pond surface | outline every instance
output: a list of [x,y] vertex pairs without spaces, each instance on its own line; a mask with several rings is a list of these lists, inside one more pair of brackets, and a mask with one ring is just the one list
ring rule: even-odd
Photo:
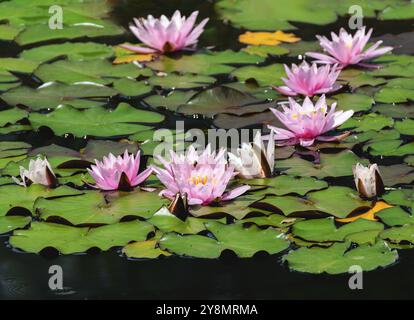
[[[87,10],[75,1],[62,1],[64,27],[59,37],[44,28],[51,0],[32,1],[33,11],[20,8],[22,0],[15,0],[8,18],[6,2],[0,2],[0,19],[9,19],[9,24],[0,25],[0,88],[1,92],[0,127],[0,298],[27,298],[252,299],[365,298],[413,298],[414,230],[411,213],[414,206],[414,127],[413,123],[414,77],[413,17],[400,11],[408,2],[400,1],[388,11],[375,1],[376,15],[361,2],[366,14],[364,25],[375,28],[371,41],[381,40],[395,48],[392,54],[376,59],[383,67],[377,70],[345,69],[339,78],[343,88],[327,97],[329,102],[337,101],[339,110],[355,110],[355,115],[338,130],[351,130],[351,135],[340,143],[321,143],[309,148],[276,147],[276,177],[266,181],[262,179],[236,181],[254,185],[249,194],[217,209],[213,206],[194,209],[191,222],[185,224],[174,217],[154,218],[153,213],[169,202],[153,193],[139,191],[102,194],[92,190],[83,181],[92,182],[86,171],[91,162],[111,152],[119,154],[126,148],[132,153],[159,128],[175,129],[177,120],[183,120],[186,128],[260,129],[266,133],[268,124],[279,124],[267,109],[287,99],[271,89],[270,85],[281,85],[282,64],[301,63],[297,56],[318,49],[315,34],[326,35],[348,25],[347,6],[332,9],[322,0],[317,3],[329,7],[322,10],[321,23],[306,16],[306,9],[292,0],[292,9],[297,10],[297,20],[278,17],[272,26],[236,15],[226,8],[232,1],[119,1],[113,0],[107,10],[99,9],[99,1],[86,1]],[[170,54],[145,64],[139,70],[134,63],[111,65],[114,59],[125,57],[118,44],[138,42],[126,29],[134,17],[172,15],[177,8],[187,16],[194,10],[200,10],[199,21],[208,16],[210,20],[198,44],[199,52]],[[360,198],[355,190],[351,167],[357,162],[378,163],[388,191],[377,201],[391,205],[393,212],[382,210],[372,219],[353,219],[375,206],[375,202]],[[281,43],[279,53],[271,55],[248,54],[237,38],[247,30],[275,31],[279,29],[301,38],[297,43]],[[47,156],[61,186],[51,191],[35,184],[26,189],[14,184],[11,177],[18,175],[20,165],[26,166],[38,153]],[[349,290],[348,253],[362,256],[364,273],[364,290]],[[63,268],[64,289],[53,293],[48,286],[48,269],[53,264]],[[70,25],[83,19],[106,26],[101,30],[71,29]],[[140,146],[149,165],[156,143],[151,141]],[[201,254],[177,235],[182,233],[193,238]],[[300,250],[305,253],[297,261],[283,261],[287,255]],[[137,242],[154,245],[146,250],[127,247]],[[152,177],[148,186],[161,188],[159,181]],[[247,243],[242,231],[248,229],[253,243]],[[343,264],[328,269],[334,259],[343,259]],[[246,8],[249,0],[237,0],[237,4]],[[329,17],[335,9],[339,17]],[[49,81],[55,84],[38,88]],[[317,220],[320,225],[305,224]],[[330,249],[333,256],[323,256]],[[54,44],[68,47],[45,47]],[[264,13],[259,7],[257,17]],[[340,221],[350,217],[355,221]]]

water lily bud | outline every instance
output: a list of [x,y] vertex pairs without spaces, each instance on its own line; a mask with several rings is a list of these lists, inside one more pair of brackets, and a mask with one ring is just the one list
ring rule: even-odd
[[13,180],[18,184],[27,187],[31,183],[44,185],[49,187],[53,187],[57,184],[57,180],[55,175],[47,159],[43,159],[38,156],[36,160],[30,160],[28,170],[21,166],[20,169],[20,173],[21,181],[17,178],[13,176]]
[[377,164],[373,164],[368,166],[367,167],[359,163],[358,163],[353,167],[353,171],[356,188],[361,195],[367,198],[372,198],[381,194],[384,192],[384,186],[382,178]]

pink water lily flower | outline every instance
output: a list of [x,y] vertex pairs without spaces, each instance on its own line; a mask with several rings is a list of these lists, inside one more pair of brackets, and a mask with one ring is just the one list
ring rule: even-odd
[[348,33],[342,28],[340,30],[338,35],[332,32],[331,34],[332,40],[330,40],[324,36],[317,36],[323,49],[328,54],[324,54],[315,52],[307,52],[306,55],[316,59],[318,59],[314,62],[326,64],[338,64],[338,68],[343,68],[349,65],[359,65],[365,67],[377,67],[379,66],[362,63],[364,61],[377,57],[386,53],[392,50],[392,47],[387,47],[377,48],[381,45],[382,41],[378,41],[366,50],[364,50],[371,36],[373,29],[371,28],[366,35],[365,32],[365,27],[363,27],[357,31],[354,36]]
[[315,104],[307,96],[301,105],[291,98],[289,98],[289,107],[282,104],[283,112],[272,108],[270,109],[274,114],[287,129],[283,129],[269,125],[268,127],[275,132],[274,139],[284,142],[280,145],[290,145],[299,144],[305,147],[312,145],[315,140],[324,141],[335,141],[345,137],[346,134],[335,136],[324,136],[324,134],[339,126],[349,119],[354,113],[352,110],[335,112],[336,103],[332,104],[329,110],[323,94]]
[[286,86],[276,87],[273,88],[285,95],[290,96],[302,95],[311,97],[318,94],[323,94],[336,91],[341,88],[341,85],[335,83],[341,71],[336,69],[336,65],[332,67],[329,65],[319,67],[315,64],[310,65],[304,61],[303,61],[301,65],[292,64],[291,70],[285,64],[284,66],[288,78],[282,78],[282,79]]
[[91,186],[103,190],[119,190],[128,191],[145,181],[149,177],[152,172],[151,168],[146,169],[140,173],[138,173],[140,165],[140,151],[138,151],[136,155],[129,155],[128,150],[125,150],[123,156],[118,156],[116,157],[111,153],[101,161],[95,160],[96,165],[92,165],[91,169],[87,169],[95,181],[96,184]]
[[236,188],[228,192],[225,192],[229,182],[236,174],[233,166],[229,166],[225,158],[225,150],[221,149],[217,154],[211,151],[211,147],[209,144],[202,153],[198,154],[194,147],[190,146],[186,154],[177,155],[174,151],[170,150],[171,162],[159,157],[158,160],[163,164],[164,168],[154,167],[154,171],[159,179],[166,188],[159,193],[163,196],[173,200],[178,193],[187,195],[189,205],[207,205],[215,201],[225,201],[233,199],[249,190],[251,186],[245,185]]
[[159,52],[161,53],[177,51],[183,49],[195,47],[198,41],[198,39],[204,30],[204,27],[209,20],[208,18],[204,19],[201,23],[195,26],[196,19],[198,15],[198,11],[193,12],[188,18],[182,15],[177,9],[170,20],[163,14],[159,19],[155,18],[151,15],[148,15],[147,19],[141,18],[140,19],[134,18],[135,25],[131,25],[130,29],[132,32],[146,47],[130,45],[120,45],[124,48],[142,54],[155,53]]

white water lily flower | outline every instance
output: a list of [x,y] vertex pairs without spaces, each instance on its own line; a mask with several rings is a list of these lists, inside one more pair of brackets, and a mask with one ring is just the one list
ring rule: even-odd
[[266,178],[272,176],[274,169],[274,160],[275,144],[272,131],[269,138],[266,150],[260,132],[256,133],[253,143],[243,143],[240,149],[239,147],[235,154],[229,152],[229,163],[234,166],[239,176],[247,179],[258,178]]
[[377,164],[373,164],[368,166],[367,167],[359,163],[358,163],[353,167],[353,171],[356,188],[361,195],[367,198],[371,198],[381,194],[384,190],[384,186],[382,178]]
[[27,187],[27,182],[29,181],[35,184],[41,184],[50,187],[56,185],[56,177],[47,159],[42,159],[39,155],[36,160],[30,160],[28,169],[26,169],[22,166],[20,166],[20,172],[21,182],[17,177],[12,177],[15,182],[20,185]]

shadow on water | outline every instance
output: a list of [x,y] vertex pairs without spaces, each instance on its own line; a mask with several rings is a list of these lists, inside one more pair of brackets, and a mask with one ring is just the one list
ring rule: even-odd
[[[363,274],[363,290],[351,290],[348,286],[349,275],[314,275],[288,271],[286,266],[280,266],[280,256],[261,256],[249,259],[241,259],[226,257],[214,260],[190,259],[175,257],[152,260],[131,261],[120,257],[116,250],[95,254],[60,256],[53,258],[46,258],[23,253],[19,254],[2,245],[0,252],[2,262],[0,266],[0,297],[6,299],[46,298],[51,299],[90,299],[94,298],[105,299],[318,299],[322,298],[337,299],[406,299],[414,297],[414,279],[411,274],[414,267],[414,255],[408,251],[400,251],[400,262],[393,266]],[[62,266],[64,290],[60,291],[51,291],[48,286],[49,277],[48,270],[51,265]]]
[[[250,259],[239,259],[226,256],[214,260],[188,259],[173,257],[161,259],[133,261],[120,256],[119,250],[112,250],[95,254],[60,256],[51,258],[15,252],[7,245],[6,236],[0,238],[0,298],[10,299],[45,298],[56,299],[60,298],[87,299],[95,298],[168,299],[294,299],[316,299],[321,298],[344,299],[354,298],[371,299],[414,298],[414,279],[411,274],[414,267],[414,255],[412,251],[399,250],[400,258],[396,265],[364,274],[364,290],[350,290],[348,286],[349,275],[330,276],[326,275],[313,275],[289,271],[278,256],[261,255]],[[195,10],[200,10],[200,18],[210,17],[210,22],[200,41],[200,46],[214,46],[218,49],[240,49],[241,45],[237,41],[238,35],[243,32],[219,20],[213,8],[213,1],[185,0],[142,0],[138,1],[112,0],[115,6],[111,17],[126,28],[132,18],[152,14],[156,16],[163,14],[170,15],[178,8],[187,15]],[[83,148],[88,140],[69,137],[55,137],[49,129],[43,129],[38,133],[31,132],[20,136],[12,135],[4,136],[0,139],[17,139],[30,142],[34,147],[54,143],[76,149]],[[337,30],[348,23],[345,17],[328,26],[317,26],[295,23],[298,28],[295,32],[305,40],[314,40],[314,34],[327,34],[331,30]],[[397,34],[410,31],[410,22],[381,22],[370,19],[366,21],[366,25],[375,27],[375,36],[379,37],[385,34]],[[63,270],[64,291],[52,292],[48,286],[49,277],[48,270],[51,265],[60,265]],[[135,40],[130,34],[125,36],[98,40],[112,44]],[[2,51],[2,56],[16,56],[22,48],[10,45]],[[198,126],[209,127],[210,123],[187,119],[186,127]],[[172,127],[175,118],[170,114],[163,126]],[[129,101],[133,106],[145,108],[145,104],[138,100]]]

